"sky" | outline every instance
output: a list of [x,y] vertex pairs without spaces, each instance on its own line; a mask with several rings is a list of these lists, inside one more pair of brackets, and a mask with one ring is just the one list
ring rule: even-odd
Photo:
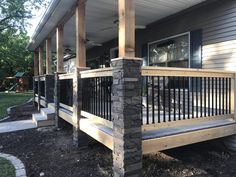
[[[30,24],[27,28],[28,37],[29,36],[31,37],[33,34],[35,30],[43,15],[47,8],[44,6],[42,6],[42,8],[36,11],[35,9],[33,12],[32,12],[34,16],[32,19],[28,20],[29,24]],[[50,0],[45,0],[45,2],[49,4],[48,2],[52,1]]]

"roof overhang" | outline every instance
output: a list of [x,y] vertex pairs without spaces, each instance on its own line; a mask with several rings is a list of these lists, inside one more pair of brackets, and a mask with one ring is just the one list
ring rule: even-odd
[[[48,37],[52,38],[52,48],[55,52],[56,39],[55,32],[56,27],[64,23],[64,47],[73,50],[75,49],[75,22],[74,11],[75,7],[78,2],[77,0],[52,0],[42,19],[38,25],[32,37],[30,42],[27,47],[30,50],[36,50]],[[118,35],[118,25],[114,22],[118,20],[118,0],[88,0],[86,8],[86,28],[87,38],[91,41],[93,41],[97,44],[101,44],[117,37]],[[205,1],[205,0],[164,0],[136,0],[136,24],[139,25],[146,26],[154,22],[164,18],[182,11]]]

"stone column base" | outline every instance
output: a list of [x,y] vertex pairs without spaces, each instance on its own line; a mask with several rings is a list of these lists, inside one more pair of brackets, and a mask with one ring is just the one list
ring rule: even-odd
[[141,71],[142,59],[133,58],[118,58],[118,59],[112,59],[113,75],[112,99],[113,103],[112,107],[113,127],[113,139],[114,143],[113,154],[114,177],[142,177],[142,142],[141,119],[142,100],[141,95]]

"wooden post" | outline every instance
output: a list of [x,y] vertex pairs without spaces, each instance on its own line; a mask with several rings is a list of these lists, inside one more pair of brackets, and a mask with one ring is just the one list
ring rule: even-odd
[[86,0],[80,0],[78,5],[76,8],[76,28],[76,66],[77,68],[82,67],[86,67],[86,33],[85,16],[86,4]]
[[43,46],[40,46],[39,49],[39,75],[43,75],[44,73],[44,69],[43,64],[44,66],[43,57]]
[[51,45],[51,39],[47,39],[46,42],[46,74],[52,74],[52,70],[51,66],[52,60]]
[[57,27],[56,34],[57,51],[57,72],[62,72],[64,71],[64,67],[63,60],[64,59],[63,52],[64,52],[63,49],[63,27],[61,26],[59,27]]
[[34,76],[38,76],[39,74],[39,56],[37,51],[35,51],[34,54]]
[[112,108],[113,130],[113,161],[114,177],[129,177],[133,176],[138,177],[142,177],[142,126],[141,119],[142,101],[141,91],[142,85],[141,80],[142,78],[141,73],[142,59],[135,58],[135,7],[134,0],[119,0],[119,58],[111,60],[113,71],[112,100],[113,100]]
[[135,5],[134,0],[119,0],[119,56],[120,58],[129,57],[135,57]]
[[75,17],[76,23],[76,62],[75,67],[76,65],[75,72],[75,76],[73,79],[73,139],[74,145],[78,146],[79,142],[79,137],[78,139],[79,133],[79,123],[81,115],[82,105],[82,89],[81,84],[82,86],[82,81],[80,75],[80,71],[86,70],[86,33],[85,16],[86,4],[86,0],[80,0],[76,8],[76,14],[75,12],[76,18]]

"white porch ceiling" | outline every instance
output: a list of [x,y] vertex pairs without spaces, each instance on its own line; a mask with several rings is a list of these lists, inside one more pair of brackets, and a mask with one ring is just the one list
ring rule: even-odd
[[[86,10],[86,19],[87,37],[88,39],[97,43],[103,43],[117,37],[118,33],[118,28],[113,22],[118,19],[118,0],[88,0]],[[206,0],[136,0],[136,25],[147,25],[166,17],[174,14],[204,1]],[[76,0],[53,0],[50,7],[38,27],[35,34],[32,37],[33,40],[28,47],[30,50],[34,50],[44,39],[51,34],[52,40],[53,50],[55,50],[55,31],[53,30],[58,23],[66,14],[70,14],[73,7],[76,3]],[[66,23],[64,29],[64,47],[74,50],[75,46],[75,19],[73,15]],[[109,29],[103,30],[110,27],[114,27]]]

